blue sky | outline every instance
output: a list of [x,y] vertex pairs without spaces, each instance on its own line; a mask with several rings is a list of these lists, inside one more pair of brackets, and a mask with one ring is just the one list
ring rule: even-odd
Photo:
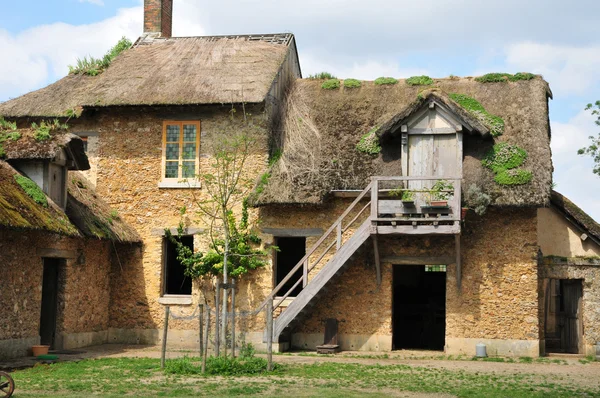
[[[422,74],[438,77],[451,75],[470,76],[494,71],[511,72],[525,71],[542,74],[550,84],[555,99],[550,104],[556,190],[560,190],[600,221],[600,179],[591,173],[592,160],[576,155],[576,150],[587,142],[587,136],[598,132],[593,120],[583,109],[587,103],[600,99],[600,2],[589,0],[564,1],[550,0],[486,0],[437,0],[432,2],[396,0],[305,0],[301,2],[285,0],[222,0],[217,2],[205,0],[174,0],[174,36],[213,34],[291,32],[296,34],[303,75],[327,70],[341,77],[372,79],[382,75],[400,77]],[[0,102],[44,86],[66,75],[69,65],[87,54],[100,56],[123,35],[133,40],[142,32],[142,0],[21,0],[4,4],[0,22],[0,50],[5,56],[0,68]]]

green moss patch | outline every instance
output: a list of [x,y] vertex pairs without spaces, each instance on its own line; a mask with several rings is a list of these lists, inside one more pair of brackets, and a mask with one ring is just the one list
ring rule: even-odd
[[523,185],[529,183],[532,179],[532,175],[531,171],[518,168],[524,163],[527,158],[527,152],[523,149],[517,146],[506,143],[500,143],[495,145],[486,155],[482,161],[483,166],[491,170],[496,174],[494,180],[501,185]]
[[497,137],[503,134],[505,125],[504,121],[500,116],[493,115],[486,111],[484,107],[476,100],[463,94],[451,93],[449,97],[474,116],[485,126],[489,129],[493,137]]
[[338,79],[328,79],[320,86],[322,87],[320,88],[329,90],[338,89],[340,86],[340,80]]
[[506,143],[498,143],[488,152],[482,161],[483,166],[487,167],[496,173],[506,170],[513,169],[522,165],[527,157],[527,152],[523,149],[517,146]]
[[519,72],[513,75],[508,73],[489,73],[479,77],[476,77],[475,80],[482,83],[508,82],[509,81],[514,82],[522,80],[532,80],[535,76],[533,73]]
[[392,85],[397,84],[398,80],[392,77],[380,77],[376,79],[375,78],[374,84],[377,85]]
[[362,84],[360,80],[349,78],[350,79],[345,79],[343,82],[345,88],[359,88],[361,85]]
[[359,142],[356,146],[356,149],[360,152],[372,155],[378,155],[381,151],[381,147],[379,143],[379,139],[375,133],[379,127],[376,126],[368,132],[362,136]]
[[30,179],[26,177],[21,175],[15,174],[14,178],[17,183],[25,192],[29,196],[37,203],[45,207],[48,207],[47,197],[44,193],[35,182]]
[[434,83],[433,79],[428,76],[422,75],[420,76],[413,76],[407,79],[406,80],[406,84],[410,85],[411,86],[415,86],[430,85]]
[[10,122],[6,120],[0,116],[0,159],[5,158],[6,156],[6,152],[3,146],[3,142],[8,140],[15,141],[19,140],[21,137],[21,133],[17,131],[17,127],[16,122]]
[[505,170],[498,173],[494,178],[495,182],[501,185],[509,185],[507,186],[516,185],[523,185],[529,183],[532,179],[533,176],[531,171],[526,170],[522,169],[513,169],[509,170]]
[[332,74],[328,72],[321,72],[311,75],[309,75],[308,79],[319,80],[323,80],[336,79],[336,77]]

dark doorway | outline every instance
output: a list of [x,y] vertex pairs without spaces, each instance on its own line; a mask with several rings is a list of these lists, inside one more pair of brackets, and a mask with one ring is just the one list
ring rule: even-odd
[[583,329],[581,313],[582,301],[582,280],[550,279],[546,281],[545,320],[545,344],[547,352],[568,353],[578,354],[581,334]]
[[444,350],[445,341],[446,265],[393,265],[393,272],[393,349],[417,349]]
[[[280,237],[275,240],[279,250],[276,254],[275,269],[275,278],[274,282],[276,286],[285,278],[294,267],[306,254],[306,237]],[[277,295],[281,296],[285,295],[302,276],[304,271],[300,268],[286,284],[278,291]],[[300,284],[288,295],[295,298],[302,290],[302,284]]]
[[58,307],[59,274],[61,265],[63,260],[56,258],[43,258],[43,269],[42,292],[40,323],[40,344],[47,345],[54,349],[56,330],[56,323]]
[[[177,258],[177,253],[176,244],[167,238],[164,238],[163,245],[163,251],[164,255],[163,259],[164,263],[164,294],[183,295],[191,295],[192,291],[192,282],[191,278],[185,275],[185,267]],[[186,235],[177,238],[183,245],[188,247],[193,251],[193,235]]]

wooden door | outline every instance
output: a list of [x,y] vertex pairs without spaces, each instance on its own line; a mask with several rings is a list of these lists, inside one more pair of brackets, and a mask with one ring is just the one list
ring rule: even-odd
[[59,268],[61,260],[54,258],[44,258],[43,263],[42,298],[41,303],[40,326],[40,344],[45,345],[54,346],[56,330],[56,321],[58,306]]
[[563,327],[561,335],[561,344],[565,352],[577,354],[579,351],[579,343],[582,332],[580,311],[582,298],[582,285],[581,280],[562,280],[564,305],[563,318]]

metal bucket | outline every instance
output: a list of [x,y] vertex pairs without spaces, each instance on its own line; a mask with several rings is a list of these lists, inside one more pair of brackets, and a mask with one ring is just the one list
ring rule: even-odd
[[486,345],[480,343],[476,345],[476,357],[481,358],[487,357],[486,346]]

